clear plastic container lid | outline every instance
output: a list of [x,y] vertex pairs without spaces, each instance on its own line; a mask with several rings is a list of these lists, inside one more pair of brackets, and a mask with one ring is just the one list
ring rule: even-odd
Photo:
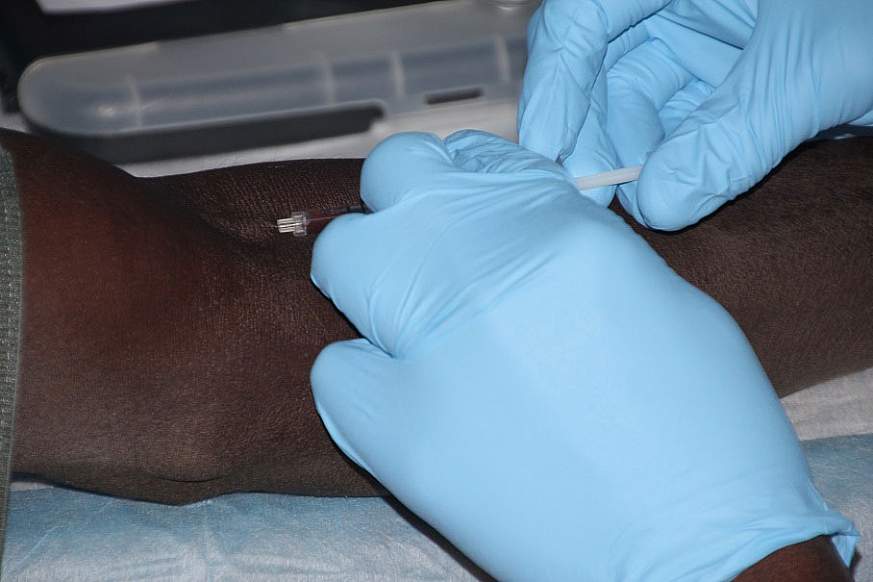
[[441,104],[466,99],[504,99],[516,95],[524,69],[526,24],[534,7],[529,3],[454,0],[303,22],[276,27],[47,58],[33,63],[20,79],[19,98],[23,114],[36,127],[59,134],[93,137],[150,133],[215,125],[230,126],[241,122],[324,112],[362,105],[375,105],[385,117],[418,111]]

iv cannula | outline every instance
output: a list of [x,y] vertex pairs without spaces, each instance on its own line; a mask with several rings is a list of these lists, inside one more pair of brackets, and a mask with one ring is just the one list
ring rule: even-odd
[[[280,233],[290,233],[297,237],[301,237],[320,232],[332,219],[347,213],[353,213],[368,212],[364,205],[354,205],[352,206],[328,209],[310,210],[293,212],[289,217],[277,220],[276,225]],[[638,180],[643,166],[630,166],[574,179],[579,190],[586,190],[613,185],[618,185]]]

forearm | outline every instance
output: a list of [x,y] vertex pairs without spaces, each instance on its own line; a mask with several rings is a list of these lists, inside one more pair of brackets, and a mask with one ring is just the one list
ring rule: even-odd
[[[311,403],[308,373],[315,355],[326,343],[355,336],[349,325],[308,282],[312,240],[277,234],[271,223],[291,210],[348,205],[356,201],[359,161],[310,161],[254,166],[142,181],[86,157],[73,155],[23,135],[5,134],[2,144],[15,158],[24,211],[26,259],[24,343],[15,453],[16,470],[104,492],[168,502],[184,502],[231,491],[260,490],[329,494],[364,494],[380,490],[338,453],[326,435]],[[723,302],[742,323],[770,322],[750,336],[765,364],[810,360],[801,371],[776,368],[777,385],[836,374],[873,363],[864,343],[846,355],[828,345],[840,341],[841,331],[818,319],[812,303],[805,309],[780,308],[779,297],[794,292],[860,318],[868,330],[873,316],[857,297],[865,297],[869,237],[858,234],[871,223],[870,190],[861,183],[850,198],[851,212],[840,212],[838,193],[821,196],[826,218],[842,225],[836,244],[822,243],[815,253],[796,253],[820,219],[775,190],[748,197],[746,212],[759,218],[768,206],[773,222],[749,221],[723,211],[696,229],[676,235],[643,233],[678,272]],[[818,540],[780,550],[742,575],[750,580],[840,580],[844,569],[826,541]],[[863,271],[840,284],[805,292],[799,283],[853,264]],[[816,193],[793,174],[804,158],[781,170],[782,181],[763,186],[771,189],[793,183],[808,204],[817,204]],[[818,329],[816,342],[784,343],[782,336],[805,328]],[[740,261],[730,245],[742,244],[747,235],[756,243]],[[859,180],[864,176],[859,158],[849,155],[849,174]],[[782,257],[776,264],[758,262],[758,255]],[[848,242],[865,254],[861,258],[845,251]],[[774,336],[773,322],[785,329]]]
[[[265,490],[318,494],[372,494],[380,490],[334,449],[312,405],[308,376],[312,361],[325,343],[354,333],[309,282],[309,241],[270,238],[275,231],[261,227],[279,196],[259,199],[256,191],[236,188],[232,178],[206,191],[220,196],[228,229],[212,221],[205,209],[215,208],[205,196],[171,191],[161,183],[139,180],[98,161],[57,148],[43,140],[12,133],[3,135],[3,145],[14,157],[23,213],[25,260],[23,339],[13,470],[108,493],[178,503],[239,490]],[[237,215],[233,204],[252,200],[252,205]],[[252,219],[259,224],[250,237],[244,232]],[[294,200],[294,188],[282,197]]]
[[[277,234],[273,221],[295,209],[343,206],[357,201],[359,160],[300,161],[241,167],[149,180],[136,179],[105,164],[21,134],[6,133],[2,143],[14,155],[24,214],[26,266],[22,384],[17,424],[16,469],[78,483],[96,470],[68,471],[83,458],[109,472],[136,458],[139,466],[130,470],[172,480],[218,480],[199,495],[245,487],[280,487],[273,477],[280,474],[288,490],[337,493],[371,491],[330,443],[311,404],[308,373],[313,358],[325,344],[355,336],[354,331],[308,281],[312,240]],[[695,228],[678,234],[641,232],[680,274],[719,300],[742,325],[780,393],[873,364],[873,308],[866,299],[873,295],[873,180],[867,168],[873,140],[819,144],[793,158],[754,193]],[[146,489],[134,484],[109,491],[128,495]],[[224,479],[231,473],[246,473],[246,479]],[[99,476],[82,483],[98,489]],[[258,406],[250,396],[265,393]],[[167,457],[165,450],[188,449]],[[270,463],[279,450],[281,463]]]
[[752,191],[695,226],[674,234],[643,230],[632,220],[627,220],[680,275],[718,300],[741,325],[780,396],[837,376],[868,368],[873,360],[873,274],[873,139],[813,142],[800,148]]

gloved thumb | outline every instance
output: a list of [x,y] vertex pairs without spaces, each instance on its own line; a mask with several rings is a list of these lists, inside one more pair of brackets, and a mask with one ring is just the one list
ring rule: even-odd
[[758,43],[751,42],[724,81],[677,128],[649,157],[643,169],[635,196],[623,201],[628,211],[640,222],[651,228],[663,230],[677,230],[695,223],[752,187],[765,176],[798,144],[816,134],[816,114],[794,88],[786,86],[785,79],[792,79],[791,71],[773,71],[780,68],[790,69],[790,59],[782,59],[769,48],[763,51]]
[[404,438],[398,438],[406,428],[409,414],[402,414],[398,407],[403,400],[402,394],[396,394],[399,386],[399,366],[393,358],[364,338],[327,345],[318,356],[311,372],[311,382],[317,410],[332,439],[346,455],[363,468],[379,479],[384,477],[378,473],[384,468],[385,460],[399,453],[395,449],[403,444]]

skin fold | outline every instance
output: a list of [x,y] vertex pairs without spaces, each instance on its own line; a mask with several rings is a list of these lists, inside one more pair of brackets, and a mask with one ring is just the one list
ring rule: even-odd
[[[315,357],[326,344],[358,334],[308,280],[313,237],[300,239],[277,233],[274,220],[301,209],[341,207],[356,203],[361,160],[308,160],[253,165],[154,179],[139,179],[94,158],[66,150],[47,140],[5,131],[0,142],[13,158],[22,205],[25,259],[23,333],[13,466],[15,472],[98,492],[168,503],[185,503],[233,491],[266,491],[321,495],[375,495],[385,491],[343,456],[331,442],[313,406],[308,374]],[[812,143],[797,151],[757,188],[692,229],[670,234],[638,230],[679,274],[720,301],[744,329],[781,397],[822,380],[873,366],[873,170],[873,139]],[[819,538],[775,553],[746,573],[756,580],[845,580],[847,575],[827,539]],[[801,568],[795,579],[784,575],[787,566]],[[771,563],[780,576],[767,578]]]

